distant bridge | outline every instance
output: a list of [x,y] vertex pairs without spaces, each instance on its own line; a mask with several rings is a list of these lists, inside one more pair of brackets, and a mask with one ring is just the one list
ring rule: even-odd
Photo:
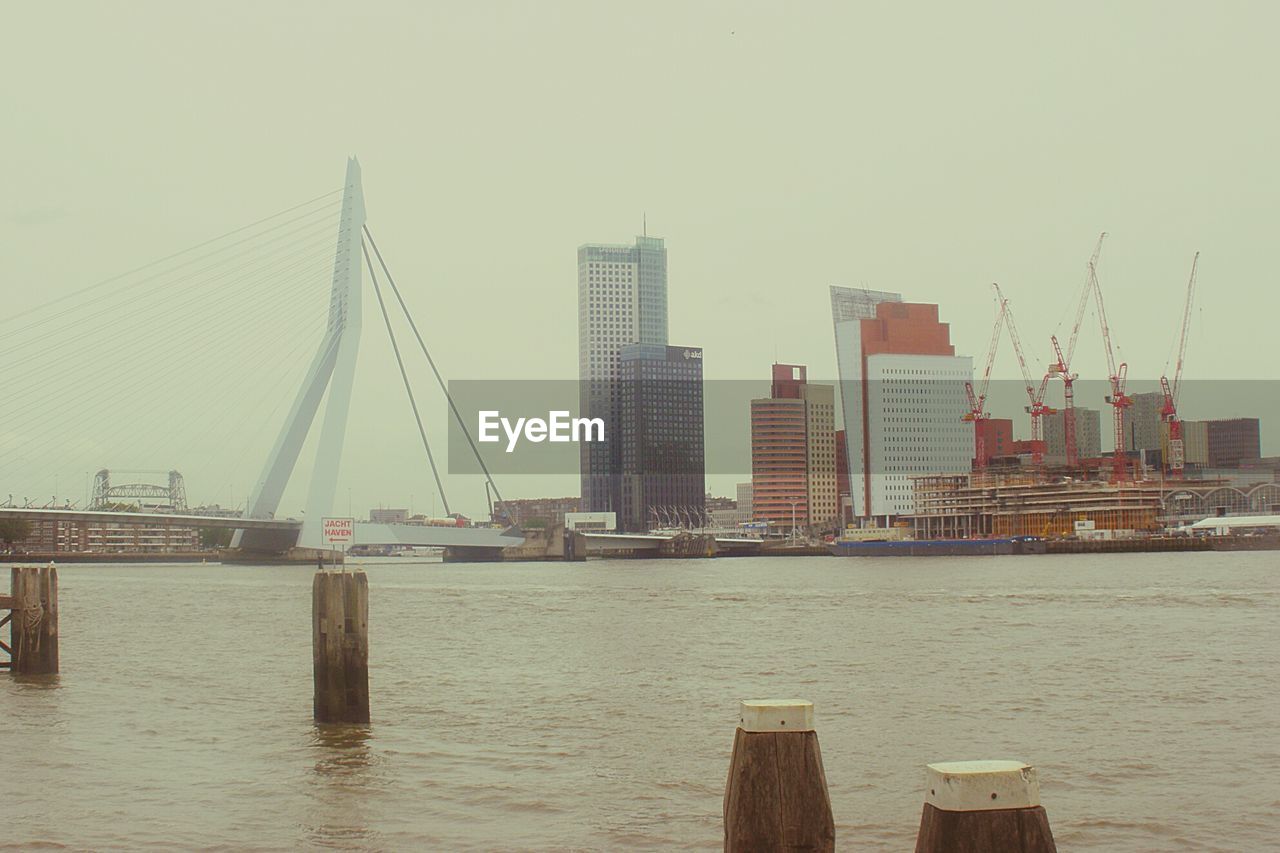
[[[84,524],[114,524],[155,526],[175,528],[207,528],[263,531],[271,545],[267,550],[286,551],[296,543],[298,534],[303,528],[303,521],[295,519],[264,519],[167,513],[121,512],[86,510],[0,507],[0,520],[11,518],[33,522],[60,522]],[[520,544],[524,538],[520,532],[495,528],[464,528],[406,524],[382,524],[355,522],[353,545],[393,545],[460,548],[501,548]]]
[[[264,253],[247,263],[225,258],[189,274],[201,275],[218,264],[227,265],[201,282],[244,279],[253,283],[257,268],[269,268],[269,280],[287,270],[302,280],[319,275],[329,279],[328,313],[304,379],[296,390],[240,516],[227,517],[189,513],[183,479],[179,472],[100,470],[96,478],[92,503],[85,509],[0,508],[0,518],[22,518],[33,522],[149,526],[165,528],[217,528],[234,530],[231,545],[245,557],[286,555],[286,559],[313,560],[316,552],[336,547],[325,538],[322,520],[339,515],[334,506],[361,335],[362,303],[366,289],[371,290],[386,329],[445,515],[453,515],[395,334],[388,306],[400,309],[459,425],[463,420],[367,225],[360,166],[353,157],[347,161],[336,239],[324,237],[325,254],[305,258],[308,249],[280,257]],[[524,541],[522,531],[471,527],[435,527],[406,524],[355,523],[353,539],[340,545],[415,545],[473,549],[474,556]],[[313,427],[318,428],[315,457],[298,520],[282,518],[281,504]],[[260,233],[289,226],[291,230],[274,234],[268,241],[293,242],[295,234],[306,233],[307,247],[321,245],[314,221],[295,227],[291,224],[312,215],[308,212],[271,225]],[[138,482],[129,474],[167,474],[167,483]],[[488,487],[500,503],[501,494],[481,459]],[[173,271],[222,251],[217,249],[171,267]],[[237,233],[235,247],[250,238]],[[369,287],[362,281],[367,268]],[[461,425],[470,440],[469,426]]]

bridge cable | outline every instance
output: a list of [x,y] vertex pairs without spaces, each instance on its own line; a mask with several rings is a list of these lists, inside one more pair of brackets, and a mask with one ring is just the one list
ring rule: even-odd
[[386,265],[366,224],[362,227],[406,318],[458,424],[497,499],[499,506],[504,503],[499,490],[462,417],[425,343],[389,270]]
[[[327,198],[344,190],[340,188],[321,195],[253,222],[142,265],[89,285],[31,308],[11,314],[0,321],[6,323],[76,297],[90,291],[114,282],[212,244]],[[313,215],[314,211],[265,230],[271,230]],[[231,244],[226,248],[240,244],[254,238],[251,237]],[[323,206],[319,211],[339,202],[334,201]],[[225,249],[219,249],[201,258],[210,256]],[[191,262],[187,261],[179,267]]]
[[387,331],[423,445],[426,451],[432,472],[447,516],[451,515],[450,508],[411,387],[389,317],[375,271],[366,244],[362,238],[361,245]]

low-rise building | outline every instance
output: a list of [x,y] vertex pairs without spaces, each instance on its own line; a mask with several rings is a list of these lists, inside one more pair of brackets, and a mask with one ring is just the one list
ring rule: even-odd
[[409,518],[409,511],[405,509],[380,508],[369,510],[369,522],[379,524],[404,524],[408,522]]
[[564,524],[566,514],[578,512],[581,505],[580,498],[574,497],[538,498],[504,500],[496,503],[494,509],[495,520],[505,520],[506,523],[521,527],[535,525],[549,527],[560,526]]
[[581,530],[613,531],[617,530],[617,513],[611,512],[580,512],[566,513],[564,517],[564,529],[569,530]]
[[1231,468],[1238,467],[1242,461],[1260,458],[1260,423],[1258,418],[1233,418],[1206,421],[1208,461],[1207,465],[1211,468]]

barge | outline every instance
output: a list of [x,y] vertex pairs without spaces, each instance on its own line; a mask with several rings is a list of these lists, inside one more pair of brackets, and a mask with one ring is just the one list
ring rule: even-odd
[[1011,537],[1007,538],[922,540],[912,539],[841,539],[833,541],[828,548],[834,556],[860,557],[909,556],[973,556],[1043,554],[1047,551],[1045,541],[1037,537]]

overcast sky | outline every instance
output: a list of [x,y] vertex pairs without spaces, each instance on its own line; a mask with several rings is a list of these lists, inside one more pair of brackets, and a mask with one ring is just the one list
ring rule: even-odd
[[[809,365],[811,377],[835,376],[827,285],[868,286],[939,304],[959,352],[981,358],[991,329],[993,280],[1012,298],[1024,341],[1042,370],[1050,332],[1065,330],[1097,232],[1109,231],[1101,273],[1116,341],[1134,376],[1158,377],[1175,340],[1192,253],[1203,252],[1188,377],[1271,378],[1277,310],[1273,250],[1280,222],[1277,8],[1271,3],[875,4],[861,3],[548,2],[530,3],[9,3],[0,68],[6,183],[0,198],[2,311],[25,310],[338,187],[349,153],[362,160],[370,223],[449,378],[573,378],[576,374],[576,246],[587,241],[629,242],[647,213],[649,233],[668,240],[672,344],[703,346],[708,378],[755,378],[776,358]],[[374,312],[370,309],[344,483],[358,514],[377,502],[430,509],[426,470]],[[145,459],[145,448],[97,447],[92,458],[67,462],[31,434],[7,436],[50,458],[48,470],[79,482],[92,464],[183,469],[195,499],[242,501],[260,461],[229,472],[214,448],[202,457]],[[576,477],[516,479],[508,494],[576,493]],[[1092,324],[1079,343],[1081,374],[1103,376],[1102,348]],[[221,403],[232,417],[255,423],[267,415],[230,394]],[[473,479],[456,483],[464,510],[479,512],[484,495]],[[49,490],[43,479],[27,474],[8,490]],[[190,366],[197,386],[218,361],[203,357]],[[1017,375],[1007,349],[996,373]],[[733,476],[709,484],[727,492]]]

